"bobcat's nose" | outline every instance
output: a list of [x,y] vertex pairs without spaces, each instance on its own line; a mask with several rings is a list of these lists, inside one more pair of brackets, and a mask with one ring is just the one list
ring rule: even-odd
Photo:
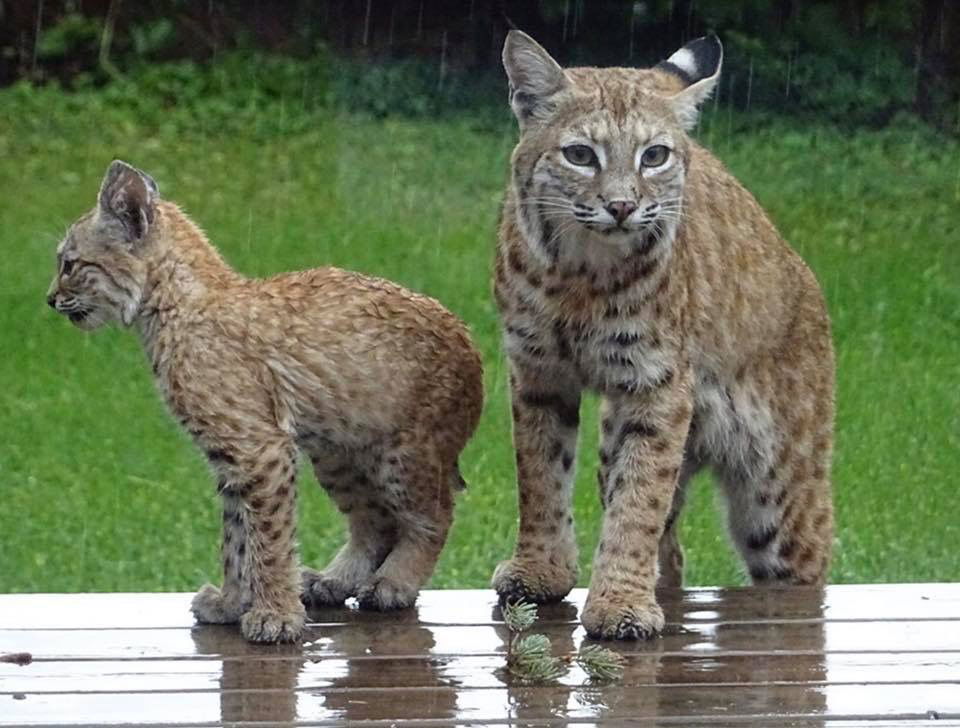
[[47,304],[52,308],[56,309],[56,293],[51,293],[47,295],[46,300]]
[[617,200],[609,203],[606,207],[606,209],[618,224],[623,222],[638,208],[634,202],[626,200]]

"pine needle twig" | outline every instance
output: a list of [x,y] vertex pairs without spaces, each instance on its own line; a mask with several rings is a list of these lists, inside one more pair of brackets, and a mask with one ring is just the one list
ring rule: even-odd
[[576,662],[592,680],[599,682],[606,682],[614,680],[621,676],[624,668],[624,658],[619,654],[598,645],[582,646],[576,658]]
[[539,634],[513,638],[516,640],[512,653],[512,663],[508,661],[508,668],[513,676],[523,681],[532,682],[546,682],[556,680],[566,672],[565,667],[560,660],[551,654],[551,645],[549,640],[545,635]]
[[598,645],[582,646],[580,652],[574,657],[559,658],[553,655],[549,638],[542,634],[523,635],[525,631],[535,624],[538,616],[536,605],[521,601],[505,604],[502,608],[503,618],[511,634],[507,644],[506,672],[513,678],[522,682],[548,682],[556,680],[565,674],[571,661],[575,661],[593,682],[608,682],[621,677],[624,666],[624,657]]
[[502,609],[504,620],[512,634],[507,644],[507,671],[515,678],[524,682],[545,682],[555,680],[565,672],[563,664],[551,654],[551,643],[545,635],[537,634],[523,636],[522,633],[534,624],[537,618],[537,607],[533,604],[521,601],[505,604]]

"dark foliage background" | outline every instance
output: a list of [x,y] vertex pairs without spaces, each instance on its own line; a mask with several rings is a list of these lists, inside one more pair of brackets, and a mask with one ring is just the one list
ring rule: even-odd
[[[503,88],[498,56],[506,29],[516,26],[532,34],[566,64],[654,63],[690,38],[714,31],[722,37],[728,52],[720,100],[751,111],[811,115],[845,125],[885,126],[899,114],[914,114],[945,131],[957,133],[960,117],[960,4],[954,0],[602,0],[462,0],[454,3],[437,0],[239,0],[234,2],[173,0],[0,0],[0,85],[22,80],[79,87],[132,78],[154,65],[149,84],[166,83],[173,103],[185,95],[208,92],[207,82],[189,78],[212,61],[242,57],[256,65],[269,55],[281,78],[261,73],[264,83],[288,90],[283,77],[308,75],[313,82],[301,94],[315,101],[329,101],[378,114],[424,115],[500,102]],[[170,61],[167,74],[155,70],[158,61]]]

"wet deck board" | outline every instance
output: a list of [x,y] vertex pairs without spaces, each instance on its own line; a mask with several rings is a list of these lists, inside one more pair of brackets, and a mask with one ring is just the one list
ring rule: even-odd
[[[350,722],[373,725],[731,725],[845,726],[960,725],[960,585],[911,585],[834,586],[824,590],[705,589],[663,592],[660,596],[669,623],[663,639],[615,646],[628,660],[623,678],[611,685],[594,686],[577,667],[553,685],[515,685],[500,672],[507,635],[489,591],[423,592],[417,609],[388,616],[343,609],[315,612],[303,646],[250,646],[230,627],[194,627],[188,609],[190,594],[0,595],[0,653],[28,652],[33,660],[27,665],[0,662],[0,725],[335,725]],[[537,630],[550,636],[557,654],[574,653],[586,637],[576,618],[585,594],[578,589],[568,602],[543,608]]]

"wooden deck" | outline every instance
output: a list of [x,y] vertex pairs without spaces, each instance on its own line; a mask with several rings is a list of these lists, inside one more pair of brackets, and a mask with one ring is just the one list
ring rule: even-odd
[[[622,681],[594,687],[576,667],[558,683],[544,686],[514,685],[500,674],[506,635],[490,591],[436,591],[423,593],[417,609],[389,616],[344,609],[317,613],[303,646],[249,646],[234,627],[194,627],[188,611],[189,594],[0,595],[0,725],[305,725],[335,725],[353,721],[371,725],[665,725],[842,727],[868,726],[960,726],[960,585],[919,585],[833,586],[825,590],[708,589],[665,592],[661,595],[669,625],[665,637],[654,642],[616,646],[628,659]],[[575,651],[584,635],[575,618],[585,593],[576,591],[569,602],[542,608],[540,630],[551,637],[558,651]]]

